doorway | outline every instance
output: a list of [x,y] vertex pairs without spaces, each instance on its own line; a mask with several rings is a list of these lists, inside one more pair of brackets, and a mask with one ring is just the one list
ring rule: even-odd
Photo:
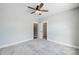
[[38,23],[33,23],[33,38],[36,39],[38,38]]
[[45,23],[47,22],[43,23],[43,39],[46,39],[47,41],[47,23]]

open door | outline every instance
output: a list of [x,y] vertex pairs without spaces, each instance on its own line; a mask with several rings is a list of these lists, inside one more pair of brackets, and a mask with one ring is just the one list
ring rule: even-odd
[[33,25],[33,36],[34,34],[33,38],[36,39],[38,38],[38,25],[39,24],[35,23]]
[[47,22],[43,23],[43,39],[46,39],[47,41]]

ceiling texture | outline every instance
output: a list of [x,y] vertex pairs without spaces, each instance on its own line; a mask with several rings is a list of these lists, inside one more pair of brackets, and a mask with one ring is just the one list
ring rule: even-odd
[[[49,11],[47,12],[43,12],[42,15],[34,14],[30,14],[32,11],[34,11],[28,8],[26,10],[27,14],[28,13],[34,17],[34,18],[38,19],[42,19],[46,17],[48,17],[52,15],[54,15],[58,13],[59,13],[72,9],[79,7],[79,4],[77,3],[44,3],[44,7],[43,5],[42,9],[47,9]],[[27,6],[36,7],[36,5],[39,5],[39,3],[26,3],[26,8]]]

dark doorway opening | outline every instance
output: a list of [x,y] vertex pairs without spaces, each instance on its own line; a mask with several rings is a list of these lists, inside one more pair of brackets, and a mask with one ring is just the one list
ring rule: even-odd
[[43,39],[46,39],[47,41],[47,23],[43,23]]
[[33,36],[34,34],[33,38],[36,39],[38,38],[38,25],[39,24],[35,23],[33,25],[33,33],[34,31]]

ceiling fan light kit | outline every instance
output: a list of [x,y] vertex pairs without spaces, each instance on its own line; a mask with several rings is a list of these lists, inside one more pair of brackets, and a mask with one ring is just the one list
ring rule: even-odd
[[42,13],[42,12],[37,10],[35,13],[41,15]]

